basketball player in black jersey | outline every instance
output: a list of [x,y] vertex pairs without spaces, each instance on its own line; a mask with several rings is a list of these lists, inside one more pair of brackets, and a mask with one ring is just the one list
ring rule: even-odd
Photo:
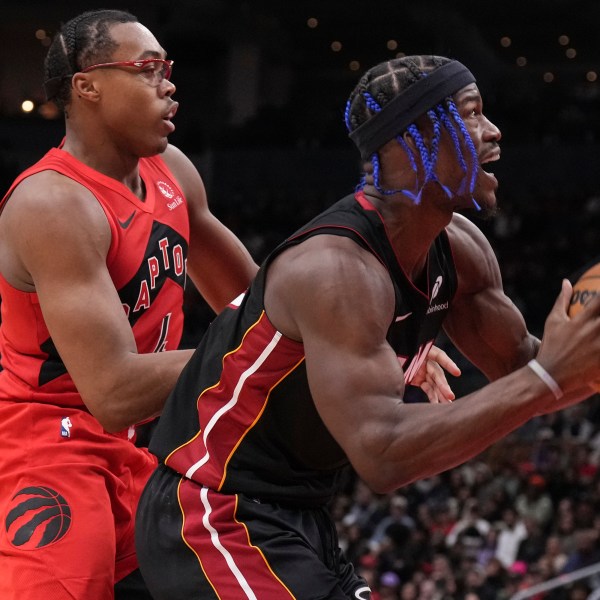
[[[350,136],[361,153],[366,170],[358,191],[335,204],[283,243],[267,258],[248,292],[230,305],[212,324],[169,399],[150,448],[162,462],[147,486],[138,511],[137,536],[141,569],[156,600],[222,599],[299,600],[370,598],[370,590],[339,551],[335,528],[325,508],[336,491],[340,473],[349,463],[375,492],[385,493],[463,463],[534,416],[564,408],[591,395],[591,382],[600,380],[600,298],[571,320],[566,313],[573,287],[565,279],[540,341],[528,332],[521,313],[503,292],[500,270],[492,248],[478,228],[457,211],[472,208],[494,211],[498,180],[481,166],[500,159],[500,130],[483,115],[481,94],[468,68],[444,57],[418,56],[391,60],[366,72],[349,98],[345,116]],[[411,403],[403,402],[442,327],[463,354],[491,380],[484,388],[450,403]]]

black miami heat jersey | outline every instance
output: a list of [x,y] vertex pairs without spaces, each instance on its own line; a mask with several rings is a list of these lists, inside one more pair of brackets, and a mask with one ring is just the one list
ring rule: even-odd
[[[262,500],[304,506],[316,506],[327,502],[335,491],[337,481],[349,461],[320,419],[309,391],[302,343],[286,338],[270,322],[263,305],[266,272],[272,259],[292,245],[301,243],[310,237],[323,234],[346,236],[376,256],[388,270],[394,287],[396,302],[394,317],[389,327],[388,339],[404,369],[406,384],[410,383],[438,333],[456,288],[456,274],[447,236],[444,231],[430,248],[422,290],[414,286],[398,264],[380,215],[362,194],[358,192],[339,201],[281,244],[265,261],[247,293],[223,311],[212,323],[169,398],[150,445],[150,450],[170,468],[205,487],[227,494],[241,493]],[[352,411],[352,400],[349,396],[347,410]]]
[[[39,161],[18,177],[0,203],[0,208],[10,197],[15,187],[27,177],[44,170],[54,170],[81,184],[91,192],[104,211],[111,229],[111,242],[106,262],[111,277],[133,330],[138,352],[145,353],[177,349],[183,330],[183,306],[189,227],[186,201],[168,167],[159,156],[139,160],[139,171],[146,190],[145,200],[139,199],[123,184],[88,167],[60,148],[53,148]],[[46,326],[36,294],[17,290],[0,275],[1,317],[0,332],[1,369],[0,374],[0,400],[43,402],[65,406],[84,406],[82,401],[59,355]]]

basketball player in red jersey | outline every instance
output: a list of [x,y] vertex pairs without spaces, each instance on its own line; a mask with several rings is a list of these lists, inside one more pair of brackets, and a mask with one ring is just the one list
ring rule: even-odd
[[134,444],[135,424],[157,415],[191,351],[177,349],[182,334],[184,285],[187,273],[216,313],[246,288],[257,267],[239,240],[209,212],[202,179],[190,160],[167,142],[178,107],[170,79],[172,64],[153,34],[132,15],[117,11],[91,11],[66,23],[54,40],[46,59],[46,92],[65,112],[66,134],[62,143],[19,177],[3,199],[0,220],[0,292],[2,299],[0,398],[0,599],[57,599],[106,600],[113,598],[115,581],[126,579],[137,567],[133,541],[133,516],[140,491],[155,464],[154,458]]
[[[149,447],[161,462],[142,496],[138,509],[137,538],[141,569],[156,600],[314,600],[366,600],[372,595],[339,548],[336,529],[326,507],[337,491],[342,471],[350,465],[375,492],[384,493],[461,464],[532,417],[564,408],[593,394],[589,384],[600,377],[600,297],[571,319],[566,315],[573,286],[566,281],[547,320],[542,342],[529,333],[520,312],[503,292],[500,270],[492,248],[479,229],[458,212],[475,207],[493,211],[496,201],[497,178],[480,167],[500,158],[500,131],[483,113],[482,99],[473,75],[463,64],[443,57],[414,56],[378,64],[361,78],[346,106],[346,125],[365,162],[365,177],[359,191],[340,200],[285,241],[264,262],[248,292],[217,316],[171,393]],[[414,378],[441,328],[492,383],[451,403],[406,403]]]

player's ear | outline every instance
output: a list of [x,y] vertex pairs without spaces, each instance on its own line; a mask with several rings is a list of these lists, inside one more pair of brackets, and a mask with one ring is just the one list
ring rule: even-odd
[[71,84],[72,86],[72,94],[91,101],[97,101],[99,97],[99,91],[98,80],[93,75],[93,73],[75,73],[72,78]]

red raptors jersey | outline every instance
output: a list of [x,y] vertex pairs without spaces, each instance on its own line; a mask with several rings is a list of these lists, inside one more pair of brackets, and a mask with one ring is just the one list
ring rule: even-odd
[[[0,209],[17,185],[28,176],[46,170],[54,170],[80,183],[92,193],[105,212],[111,231],[112,239],[106,263],[134,333],[138,352],[145,353],[176,349],[180,341],[183,327],[183,293],[186,275],[186,260],[189,235],[189,225],[186,201],[171,172],[160,157],[142,158],[139,164],[140,175],[145,185],[146,199],[141,201],[123,184],[88,167],[63,150],[54,148],[38,162],[19,176],[0,203]],[[1,316],[0,333],[0,400],[16,400],[55,403],[65,406],[83,406],[82,401],[49,335],[36,294],[16,290],[0,275]]]

